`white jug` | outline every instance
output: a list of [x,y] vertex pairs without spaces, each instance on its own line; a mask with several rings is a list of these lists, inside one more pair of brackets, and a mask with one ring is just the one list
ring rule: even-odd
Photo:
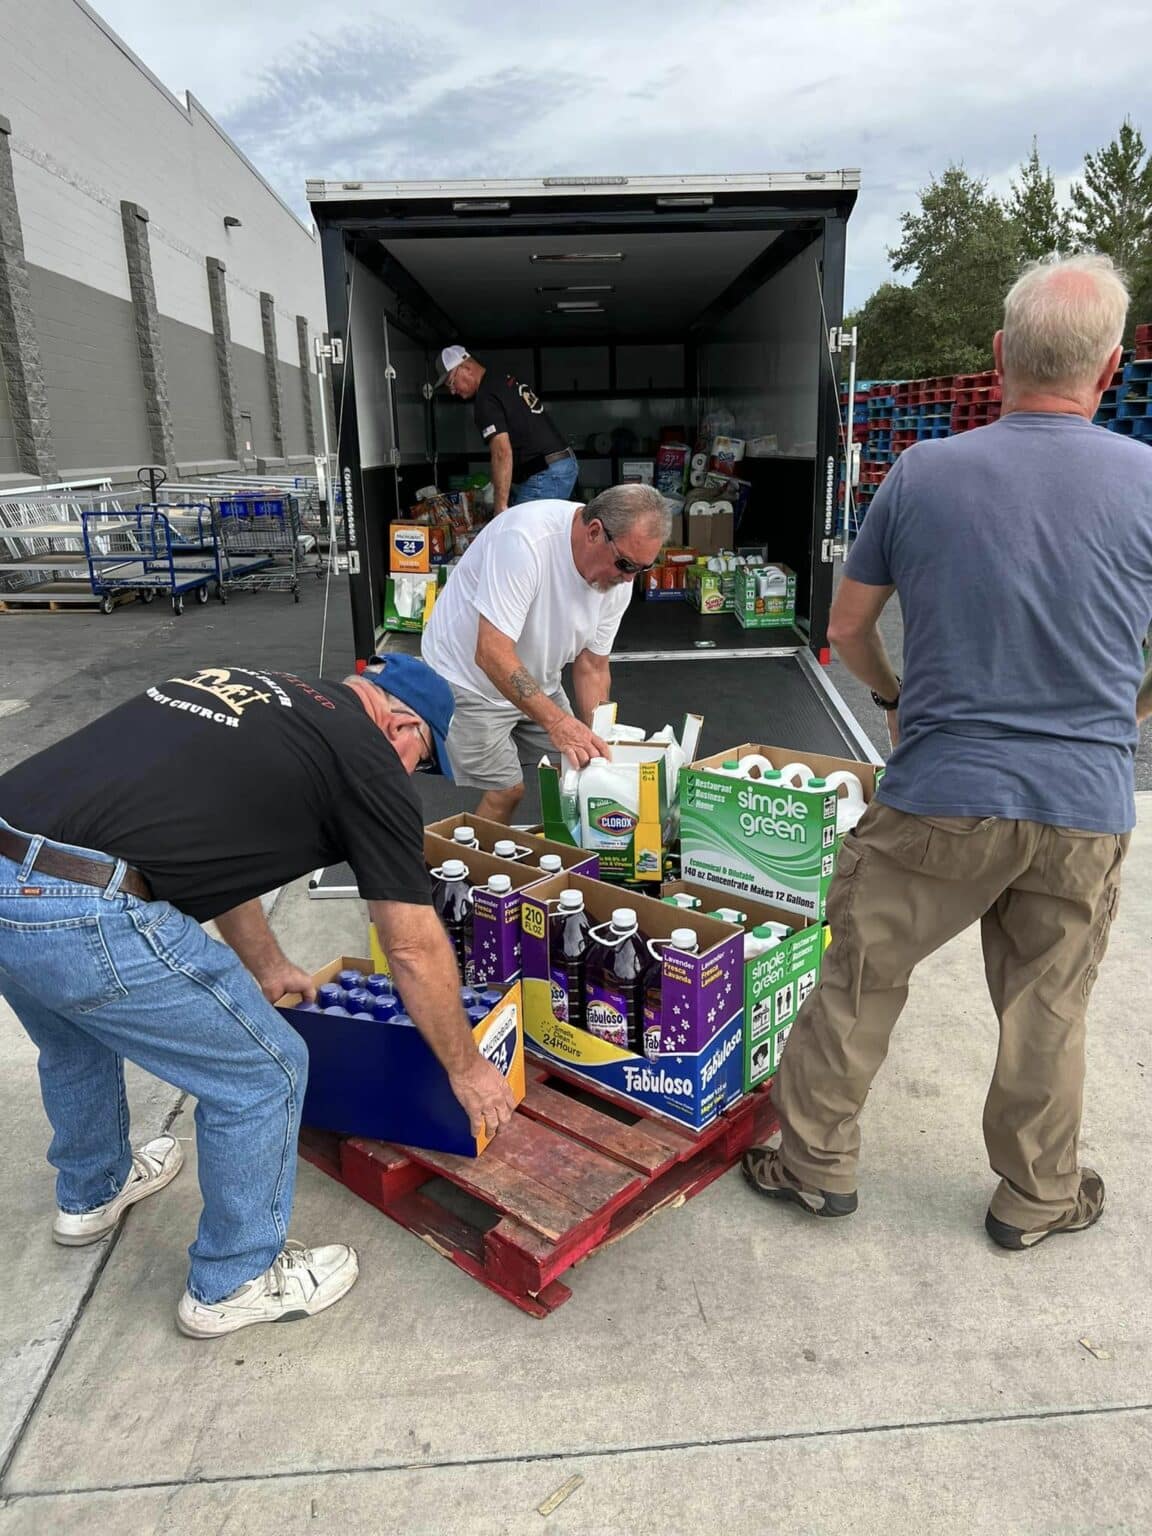
[[[639,814],[639,777],[635,765],[616,765],[604,758],[594,758],[579,774],[577,792],[582,847],[593,850],[619,848],[631,833]],[[609,802],[614,809],[601,805],[593,809],[592,801]],[[632,827],[624,827],[625,816],[632,816]]]
[[810,780],[816,776],[811,767],[803,762],[796,761],[783,766],[780,771],[781,781],[792,788],[806,788]]
[[754,778],[765,779],[776,774],[776,770],[770,759],[761,754],[751,753],[744,755],[739,761],[740,776],[744,778]]
[[846,796],[839,799],[837,809],[837,834],[842,835],[854,828],[862,817],[866,808],[861,779],[856,775],[844,769],[827,776],[827,787],[838,792],[842,786],[846,791]]

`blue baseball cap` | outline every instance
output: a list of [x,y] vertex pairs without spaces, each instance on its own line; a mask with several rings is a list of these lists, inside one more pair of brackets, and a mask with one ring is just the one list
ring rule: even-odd
[[447,751],[446,740],[455,707],[454,696],[450,685],[419,658],[399,652],[373,657],[371,664],[380,670],[362,673],[364,680],[373,683],[409,707],[429,725],[435,749],[435,762],[429,771],[438,773],[451,780],[453,776]]

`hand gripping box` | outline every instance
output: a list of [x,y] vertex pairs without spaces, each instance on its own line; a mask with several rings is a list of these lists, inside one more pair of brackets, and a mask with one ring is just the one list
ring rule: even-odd
[[[486,853],[463,849],[426,831],[424,841],[424,860],[429,869],[439,868],[447,858],[459,858],[465,863],[473,890],[472,948],[465,979],[468,985],[483,987],[505,985],[519,978],[521,967],[520,892],[542,878],[540,869],[524,868]],[[370,927],[370,944],[373,968],[383,974],[390,974],[389,962],[373,923]],[[493,874],[509,875],[512,889],[505,895],[495,895],[482,888]]]
[[461,812],[430,824],[426,829],[427,833],[452,842],[455,829],[466,825],[472,828],[483,852],[492,854],[496,841],[511,840],[517,845],[516,863],[537,871],[540,879],[547,877],[538,871],[541,856],[551,854],[561,858],[562,869],[594,879],[599,878],[599,861],[596,855],[523,829],[514,828]]
[[733,925],[678,910],[646,896],[630,893],[625,902],[637,911],[640,932],[649,939],[667,940],[675,928],[692,927],[700,938],[700,954],[677,952],[663,957],[659,1016],[646,1019],[645,1055],[639,1055],[591,1034],[576,1023],[557,1019],[549,950],[549,916],[563,889],[578,889],[584,896],[585,909],[593,926],[609,922],[613,908],[625,903],[619,891],[608,885],[566,873],[525,891],[523,901],[524,1024],[527,1049],[534,1055],[581,1078],[601,1093],[661,1114],[690,1129],[701,1130],[743,1094],[742,1035],[743,1026],[742,935]]
[[866,803],[871,801],[884,769],[789,748],[746,744],[691,764],[682,771],[680,788],[681,876],[733,899],[743,895],[823,921],[840,839],[837,834],[837,795],[833,791],[800,789],[722,775],[719,771],[725,761],[755,753],[768,758],[776,769],[800,760],[822,777],[844,769],[860,778]]
[[[491,1138],[472,1134],[468,1118],[456,1099],[444,1070],[414,1025],[385,1023],[305,1009],[298,994],[289,994],[276,1006],[309,1047],[309,1072],[302,1113],[303,1124],[344,1135],[365,1137],[471,1157],[482,1154]],[[525,1095],[522,1003],[519,985],[512,987],[472,1031],[482,1055],[496,1064],[508,1081],[517,1105]],[[334,979],[342,969],[372,970],[369,961],[341,956],[312,977],[317,986]]]
[[719,905],[733,906],[744,913],[743,932],[773,921],[792,926],[794,933],[772,950],[744,962],[743,1086],[747,1093],[776,1073],[785,1042],[801,1006],[815,988],[830,935],[827,926],[803,915],[742,897],[729,897],[690,882],[680,881],[665,884],[664,896],[686,893],[700,899],[705,914]]

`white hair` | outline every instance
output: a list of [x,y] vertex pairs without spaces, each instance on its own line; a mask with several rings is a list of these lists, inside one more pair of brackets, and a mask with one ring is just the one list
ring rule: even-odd
[[1005,298],[1002,353],[1004,371],[1013,381],[1042,386],[1062,385],[1080,387],[1096,383],[1112,351],[1121,343],[1129,298],[1124,278],[1108,256],[1092,254],[1061,259],[1051,258],[1029,265]]
[[648,523],[653,531],[660,531],[662,542],[666,543],[671,533],[672,511],[664,496],[651,485],[628,483],[611,487],[601,492],[584,507],[581,515],[585,525],[598,520],[610,538],[619,537],[642,522]]

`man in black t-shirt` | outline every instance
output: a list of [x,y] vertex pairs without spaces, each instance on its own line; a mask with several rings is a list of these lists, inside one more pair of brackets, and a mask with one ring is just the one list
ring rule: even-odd
[[440,385],[446,385],[455,398],[474,401],[474,423],[489,447],[495,514],[523,502],[546,500],[569,501],[579,473],[576,457],[533,389],[510,375],[492,374],[462,346],[449,346],[442,350]]
[[[397,654],[338,684],[267,669],[207,665],[167,679],[0,777],[0,989],[38,1048],[42,1097],[54,1134],[49,1157],[58,1172],[55,1241],[81,1247],[110,1233],[128,1207],[172,1181],[183,1160],[177,1139],[163,1135],[132,1152],[121,1062],[126,1058],[195,1097],[199,1174],[204,1206],[177,1325],[191,1337],[214,1337],[254,1323],[319,1312],[347,1293],[358,1273],[356,1254],[343,1244],[306,1250],[285,1240],[292,1207],[297,1136],[308,1063],[303,1041],[271,1004],[290,991],[315,999],[310,977],[283,954],[263,914],[261,895],[321,865],[347,859],[367,900],[407,1011],[440,1061],[475,1130],[494,1132],[511,1117],[511,1097],[503,1076],[478,1052],[461,1005],[454,953],[433,908],[423,857],[422,816],[408,776],[417,770],[447,771],[445,740],[453,710],[452,689],[418,659]],[[213,918],[226,943],[209,938],[199,924]]]

